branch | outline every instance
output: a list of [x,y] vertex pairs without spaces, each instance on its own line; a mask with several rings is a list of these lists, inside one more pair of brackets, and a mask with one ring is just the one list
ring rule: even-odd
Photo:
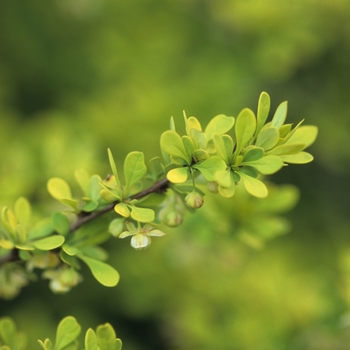
[[[73,232],[79,228],[86,223],[91,221],[96,218],[112,210],[116,204],[117,204],[121,201],[117,200],[100,210],[95,212],[88,213],[82,212],[77,221],[72,224],[70,228],[69,232]],[[130,197],[130,200],[135,199],[140,199],[152,193],[162,192],[167,188],[169,183],[168,179],[164,179],[154,184],[152,187],[151,187],[140,192]]]
[[[120,202],[118,200],[101,209],[95,212],[88,213],[84,212],[81,212],[77,220],[70,227],[69,233],[71,233],[75,231],[86,223],[91,221],[98,217],[99,217],[108,212],[113,210],[114,206]],[[169,182],[166,178],[154,184],[154,185],[149,188],[142,191],[130,197],[130,200],[135,199],[140,199],[150,194],[160,192],[164,192],[168,188]],[[0,257],[0,267],[7,262],[13,261],[17,261],[19,257],[18,256],[18,249],[13,249],[9,254],[4,256]]]

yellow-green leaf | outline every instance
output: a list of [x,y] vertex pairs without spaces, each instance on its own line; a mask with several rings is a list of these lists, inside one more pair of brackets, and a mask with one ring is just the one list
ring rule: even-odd
[[30,245],[40,250],[51,250],[59,247],[64,243],[65,239],[63,236],[59,235],[52,235],[54,236],[47,237],[31,242],[30,241]]
[[239,183],[243,183],[244,186],[248,193],[249,193],[254,196],[259,198],[263,198],[267,196],[268,195],[268,191],[266,186],[263,182],[244,173],[240,171],[238,172],[241,178],[241,182]]
[[61,320],[61,321],[58,326],[56,334],[56,340],[54,348],[56,350],[60,350],[65,349],[65,347],[71,344],[79,335],[81,330],[81,326],[79,325],[74,317],[70,316],[68,316]]
[[98,282],[107,287],[113,287],[117,285],[120,279],[119,274],[113,267],[103,262],[82,255],[78,255],[79,258],[86,263],[89,268],[91,272]]
[[177,168],[170,170],[167,174],[167,178],[170,182],[175,183],[182,183],[186,181],[188,177],[189,173],[189,168],[187,167],[180,167],[182,168]]

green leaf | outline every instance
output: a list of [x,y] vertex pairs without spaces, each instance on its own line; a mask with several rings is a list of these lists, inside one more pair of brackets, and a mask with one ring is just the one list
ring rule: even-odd
[[278,107],[271,122],[271,126],[275,126],[278,130],[284,123],[287,115],[288,103],[286,100],[285,102],[281,103]]
[[286,144],[296,143],[300,143],[305,144],[305,148],[310,146],[316,140],[318,132],[318,128],[315,126],[308,125],[306,126],[302,126],[295,131],[293,135],[289,138]]
[[58,326],[56,334],[56,340],[54,348],[54,350],[59,350],[63,349],[67,346],[74,342],[79,335],[81,330],[81,326],[79,325],[74,317],[70,316],[68,316],[61,320],[61,321]]
[[263,127],[268,117],[268,116],[270,109],[270,97],[266,92],[262,92],[260,95],[258,103],[257,114],[257,124],[256,135],[258,135]]
[[189,173],[189,169],[186,165],[186,167],[177,168],[170,170],[167,174],[167,178],[170,182],[175,183],[182,183],[186,181],[188,177]]
[[189,136],[185,135],[181,137],[182,141],[188,157],[191,158],[192,156],[192,154],[195,150],[195,146],[192,140]]
[[51,341],[47,338],[43,343],[41,340],[38,340],[38,342],[42,348],[42,349],[47,350],[53,350],[53,345]]
[[113,287],[117,285],[120,279],[119,274],[113,267],[103,262],[87,257],[83,255],[78,255],[79,258],[86,263],[96,280],[103,285],[107,287]]
[[225,170],[216,172],[215,177],[215,179],[220,186],[228,188],[231,187],[233,180],[232,182],[231,170],[232,169],[228,168]]
[[85,350],[100,350],[98,346],[96,334],[91,328],[89,328],[86,333],[85,338]]
[[208,152],[206,150],[200,149],[196,149],[198,150],[194,151],[193,155],[192,155],[195,161],[198,162],[203,161],[209,158],[210,157]]
[[296,143],[288,144],[290,143],[279,146],[278,146],[269,151],[268,154],[276,155],[280,156],[285,155],[289,155],[296,154],[302,151],[306,147],[305,144],[300,143]]
[[283,155],[279,157],[284,161],[284,162],[294,164],[305,164],[311,162],[314,158],[310,153],[306,152],[301,152],[297,154],[287,155]]
[[68,244],[63,244],[62,248],[64,252],[70,256],[74,256],[78,254],[81,254],[81,250],[74,246],[72,246]]
[[48,237],[44,238],[31,242],[30,241],[30,245],[40,250],[51,250],[59,247],[64,243],[65,239],[63,236],[59,235],[55,235]]
[[259,147],[261,147],[266,150],[268,150],[274,147],[277,143],[279,139],[279,132],[277,128],[273,126],[269,126],[264,128],[263,128],[258,135],[257,138],[255,145]]
[[49,180],[47,186],[48,191],[52,197],[58,200],[67,199],[72,199],[72,196],[70,188],[67,182],[64,180],[60,178],[55,177],[50,179]]
[[84,255],[97,260],[103,261],[107,260],[108,256],[108,253],[102,248],[98,246],[94,246],[88,245],[90,246],[84,246],[80,248],[80,250]]
[[120,339],[116,339],[116,334],[113,328],[109,323],[102,325],[98,326],[96,332],[98,344],[100,350],[120,350],[122,345]]
[[124,163],[124,171],[126,186],[126,190],[124,191],[128,192],[132,186],[143,178],[147,171],[147,168],[144,162],[144,155],[142,152],[138,152],[134,151],[135,152],[130,152],[126,157]]
[[280,157],[272,155],[269,155],[255,161],[252,161],[242,162],[242,165],[247,165],[253,167],[262,174],[267,175],[272,174],[276,172],[282,168],[284,164],[283,160]]
[[165,173],[163,164],[162,163],[159,157],[155,157],[151,159],[148,164],[149,173],[149,177],[154,181],[156,181],[163,177]]
[[183,144],[182,139],[176,132],[169,130],[167,131],[166,131],[162,134],[160,139],[160,143],[162,150],[170,155],[183,159],[188,163],[186,164],[190,164],[191,160],[188,156]]
[[196,129],[191,129],[190,134],[193,141],[195,145],[196,149],[206,149],[207,147],[207,140],[206,136],[203,132]]
[[100,204],[96,201],[92,200],[90,200],[83,198],[85,202],[85,203],[82,208],[83,211],[86,212],[90,212],[94,211],[98,206]]
[[75,177],[82,190],[85,195],[88,195],[89,193],[90,185],[89,176],[87,172],[83,169],[79,169],[74,172]]
[[119,189],[121,188],[121,185],[117,169],[114,159],[113,155],[110,149],[108,147],[108,153],[109,161],[115,180],[116,184]]
[[128,206],[124,203],[119,203],[114,206],[115,213],[116,212],[120,215],[127,218],[128,217],[130,216],[130,210]]
[[255,178],[248,175],[241,171],[237,171],[241,178],[241,181],[243,184],[248,193],[256,197],[260,198],[264,198],[268,195],[268,191],[266,185],[261,181]]
[[219,186],[218,189],[219,192],[221,196],[225,197],[223,198],[228,198],[232,197],[235,193],[236,186],[235,182],[232,181],[230,186],[228,187]]
[[131,216],[134,220],[145,223],[154,221],[155,217],[155,213],[152,209],[146,208],[132,207],[131,212]]
[[244,162],[253,162],[262,158],[263,156],[264,158],[264,151],[262,148],[256,147],[251,147],[253,148],[249,148],[245,153],[242,160],[242,164]]
[[54,230],[58,233],[64,236],[65,236],[69,233],[70,227],[70,223],[66,215],[65,215],[61,212],[55,212],[51,217],[51,223]]
[[14,212],[18,220],[21,225],[26,226],[29,222],[31,215],[31,207],[29,202],[26,198],[22,197],[19,197],[15,203],[14,208]]
[[34,227],[32,228],[28,234],[28,238],[32,240],[35,239],[45,237],[52,234],[53,231],[55,230],[50,219],[43,219],[36,223]]
[[[226,164],[229,164],[229,158],[227,152],[227,148],[226,150],[225,144],[222,138],[218,133],[214,133],[213,135],[213,139],[216,151],[218,155],[218,156],[222,158]],[[232,150],[231,151],[232,153]]]
[[12,346],[16,332],[16,326],[14,322],[11,318],[6,317],[1,319],[0,326],[0,332],[1,338],[5,343],[7,345]]
[[92,200],[97,202],[100,198],[100,193],[102,186],[101,187],[102,180],[100,176],[98,175],[92,175],[89,181],[89,189],[88,193],[87,193]]
[[246,108],[241,111],[241,112],[237,118],[235,127],[236,143],[236,148],[235,153],[237,157],[243,148],[251,141],[256,129],[256,119],[254,113],[250,109]]
[[198,169],[203,175],[206,179],[208,181],[215,181],[216,179],[216,172],[220,171],[224,171],[226,169],[226,165],[224,161],[218,157],[216,156],[212,156],[204,161],[197,164],[193,166],[193,168]]
[[220,135],[226,133],[233,127],[235,120],[233,117],[227,116],[223,114],[222,114],[215,116],[208,124],[205,130],[205,134],[207,137],[208,141],[212,139],[214,133],[218,133]]

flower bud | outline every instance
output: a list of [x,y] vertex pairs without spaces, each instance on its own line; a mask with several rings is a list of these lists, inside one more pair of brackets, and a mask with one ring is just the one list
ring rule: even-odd
[[175,211],[171,211],[167,213],[163,219],[164,224],[170,227],[176,227],[182,224],[183,220],[183,218],[181,214]]
[[185,197],[185,201],[187,205],[191,208],[196,209],[200,208],[203,205],[204,201],[203,196],[199,193],[195,191],[194,190]]

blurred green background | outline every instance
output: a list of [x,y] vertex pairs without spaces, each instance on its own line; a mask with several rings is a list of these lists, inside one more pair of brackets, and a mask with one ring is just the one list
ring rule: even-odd
[[56,205],[46,192],[46,181],[53,176],[60,176],[73,183],[73,170],[81,168],[103,176],[109,172],[106,150],[109,146],[120,163],[128,152],[138,150],[145,152],[146,160],[159,155],[159,134],[168,128],[170,115],[182,124],[182,111],[195,116],[204,124],[219,113],[236,116],[244,106],[255,110],[260,92],[265,90],[271,95],[273,111],[284,99],[289,101],[288,121],[295,123],[302,119],[319,127],[319,137],[310,150],[315,156],[315,162],[302,166],[290,166],[271,178],[278,184],[292,183],[299,187],[301,196],[297,208],[285,215],[292,224],[290,233],[267,243],[263,250],[255,250],[239,241],[230,223],[235,198],[219,203],[211,202],[178,229],[168,229],[165,238],[155,240],[147,251],[134,251],[127,240],[117,241],[109,249],[111,262],[121,273],[121,283],[113,289],[103,288],[85,271],[85,281],[66,295],[53,295],[47,287],[48,281],[39,281],[25,288],[19,297],[11,301],[0,301],[0,316],[9,315],[32,337],[30,349],[38,348],[36,339],[54,335],[54,328],[60,319],[72,313],[85,328],[109,321],[114,326],[126,349],[236,350],[350,350],[350,299],[349,180],[350,158],[349,136],[350,126],[350,2],[346,0],[148,0],[27,0],[25,1],[0,1],[0,206],[12,204],[22,194],[36,204],[36,216],[49,215]]

